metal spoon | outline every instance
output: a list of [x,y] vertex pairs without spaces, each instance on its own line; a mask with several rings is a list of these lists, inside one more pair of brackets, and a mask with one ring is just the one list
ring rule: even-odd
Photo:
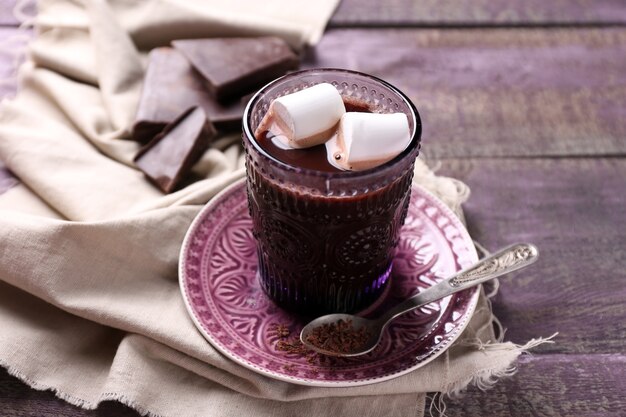
[[[307,324],[302,330],[300,337],[301,341],[306,347],[323,354],[332,356],[351,357],[365,354],[373,350],[379,342],[386,327],[392,320],[403,314],[452,294],[475,286],[492,279],[527,266],[535,262],[538,257],[538,250],[534,245],[527,243],[522,243],[507,247],[481,260],[472,266],[398,304],[376,319],[368,319],[349,314],[331,314],[320,317]],[[350,333],[353,335],[360,334],[363,341],[347,351],[330,350],[313,344],[316,334],[320,335],[325,330],[327,334],[329,330],[336,332]]]

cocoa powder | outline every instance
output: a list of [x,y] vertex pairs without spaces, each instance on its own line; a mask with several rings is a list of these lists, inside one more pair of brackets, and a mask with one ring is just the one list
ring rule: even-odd
[[335,322],[325,324],[314,329],[307,337],[306,341],[311,344],[321,349],[332,352],[347,354],[362,351],[371,334],[369,330],[365,327],[361,327],[357,328],[353,326],[352,320],[339,320]]

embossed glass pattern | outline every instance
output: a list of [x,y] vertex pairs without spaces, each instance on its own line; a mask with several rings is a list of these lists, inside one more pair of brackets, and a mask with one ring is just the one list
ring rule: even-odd
[[[409,201],[414,162],[419,150],[421,125],[418,113],[406,96],[389,84],[372,76],[346,70],[322,69],[293,73],[268,84],[253,97],[245,110],[243,139],[246,152],[248,202],[257,244],[259,280],[264,291],[281,306],[303,314],[316,315],[333,312],[354,312],[366,307],[376,300],[384,290],[390,275],[394,250],[398,243],[399,231],[405,219]],[[358,99],[368,104],[373,111],[381,113],[403,112],[408,116],[412,139],[407,149],[394,159],[378,167],[358,172],[322,172],[289,165],[273,157],[256,142],[253,133],[275,98],[323,82],[334,84],[342,95]]]

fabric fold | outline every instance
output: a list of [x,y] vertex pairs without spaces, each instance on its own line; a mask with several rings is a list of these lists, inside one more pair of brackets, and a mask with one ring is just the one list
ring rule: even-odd
[[[96,53],[95,59],[98,76],[98,86],[110,120],[114,129],[123,131],[120,135],[128,137],[134,114],[128,110],[137,108],[144,73],[138,51],[127,33],[122,29],[113,13],[104,0],[93,0],[86,3],[86,9],[92,23],[89,32],[93,48]],[[106,20],[108,24],[97,24],[102,20]]]

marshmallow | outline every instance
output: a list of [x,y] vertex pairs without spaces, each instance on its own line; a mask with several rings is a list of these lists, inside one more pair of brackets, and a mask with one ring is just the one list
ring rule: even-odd
[[327,156],[330,163],[338,168],[346,170],[365,170],[383,164],[398,155],[408,146],[411,139],[408,118],[404,113],[382,114],[349,112],[344,114],[341,119],[336,137],[327,142]]
[[270,113],[281,132],[276,132],[278,137],[293,148],[303,148],[310,147],[324,143],[332,136],[338,122],[345,113],[345,107],[341,96],[336,88],[330,84],[322,83],[295,93],[280,97],[274,100],[268,113]]

